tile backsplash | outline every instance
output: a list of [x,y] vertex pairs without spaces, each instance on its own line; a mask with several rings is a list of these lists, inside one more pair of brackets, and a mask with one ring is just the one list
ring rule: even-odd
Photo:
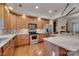
[[0,34],[3,34],[4,31],[3,28],[0,28]]

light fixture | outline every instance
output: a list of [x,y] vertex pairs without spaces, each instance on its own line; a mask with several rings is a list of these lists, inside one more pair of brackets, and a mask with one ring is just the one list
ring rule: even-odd
[[38,54],[41,55],[42,53],[42,51],[39,51]]
[[49,10],[49,13],[52,13],[52,10]]
[[24,14],[22,14],[22,17],[25,18],[27,16]]
[[11,10],[14,8],[10,7],[8,8]]
[[38,16],[38,20],[41,20],[40,16],[39,18]]
[[57,10],[53,11],[56,12],[57,12]]
[[9,13],[9,10],[7,6],[5,6],[6,11]]
[[22,4],[19,4],[19,7],[22,7]]
[[34,7],[37,9],[40,7],[36,6]]
[[25,14],[22,14],[22,16],[25,16]]
[[7,6],[4,7],[7,8]]

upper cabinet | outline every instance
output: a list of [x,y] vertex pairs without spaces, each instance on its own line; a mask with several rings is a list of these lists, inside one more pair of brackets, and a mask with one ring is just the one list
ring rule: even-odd
[[5,14],[4,27],[7,28],[11,28],[16,29],[16,15],[7,11],[6,7],[5,10]]
[[47,20],[40,19],[39,21],[37,18],[37,21],[38,29],[42,29],[46,26],[45,25],[49,23],[49,21]]
[[16,16],[16,25],[17,29],[22,29],[22,17],[20,16]]
[[5,7],[3,6],[5,5],[0,3],[0,19],[4,20],[4,9]]
[[[23,29],[24,28],[28,29],[28,24],[31,23],[36,23],[37,24],[37,28],[40,29],[42,29],[45,25],[49,23],[49,21],[45,20],[38,20],[37,18],[33,17],[29,16],[31,17],[27,16],[22,16],[12,12],[11,10],[11,13],[7,7],[5,9],[5,4],[0,4],[0,11],[1,9],[0,14],[0,19],[4,19],[4,27],[7,28],[19,29]],[[0,24],[1,24],[1,23],[0,22]]]
[[38,29],[41,29],[43,25],[43,23],[41,19],[39,21],[37,18],[37,22],[38,26],[37,24]]
[[16,29],[17,28],[16,25],[16,15],[11,13],[10,15],[11,19],[10,17],[11,23],[11,28]]

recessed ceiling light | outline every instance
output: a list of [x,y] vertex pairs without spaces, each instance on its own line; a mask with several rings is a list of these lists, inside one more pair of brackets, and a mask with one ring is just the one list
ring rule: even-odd
[[24,16],[25,16],[25,14],[21,14]]
[[57,10],[54,11],[57,12]]
[[40,7],[36,6],[34,7],[37,9]]
[[8,8],[11,10],[14,8],[10,7]]
[[22,14],[22,17],[25,18],[27,16],[24,14]]
[[7,6],[5,6],[6,11],[9,13],[9,10]]
[[4,7],[7,8],[7,6]]
[[22,7],[22,4],[19,4],[19,7]]
[[49,10],[49,13],[52,13],[52,10]]
[[40,16],[39,18],[38,16],[38,20],[41,20]]

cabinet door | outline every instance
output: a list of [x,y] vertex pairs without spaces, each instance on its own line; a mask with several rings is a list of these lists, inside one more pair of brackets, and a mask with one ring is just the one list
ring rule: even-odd
[[14,45],[14,41],[13,38],[10,42],[10,56],[13,56],[14,54],[14,49],[15,49]]
[[5,10],[5,14],[4,19],[5,17],[4,22],[4,27],[6,28],[10,28],[11,26],[10,14],[10,12],[9,14],[6,8]]
[[42,42],[43,42],[43,38],[45,37],[45,34],[39,34],[39,40],[37,41]]
[[9,56],[10,55],[9,51],[10,52],[9,50],[10,46],[9,42],[7,43],[3,46],[3,56]]
[[3,56],[10,56],[10,49],[5,49],[4,53],[3,51]]
[[19,35],[17,35],[15,39],[15,46],[17,46],[21,45],[21,39]]
[[22,29],[22,17],[20,16],[16,16],[16,25],[17,29]]
[[6,28],[11,28],[16,29],[16,15],[12,14],[13,13],[8,13],[6,9],[5,8],[5,13],[4,26]]
[[4,20],[4,10],[5,4],[1,4],[0,2],[0,19]]
[[22,24],[22,28],[28,28],[28,19],[26,17],[22,17],[21,24]]
[[29,35],[24,35],[26,34],[22,35],[21,36],[21,44],[29,44]]
[[3,47],[3,56],[13,56],[14,54],[14,47],[15,49],[14,44],[14,40],[12,38],[10,41],[6,43]]
[[15,41],[16,46],[24,45],[25,44],[29,44],[29,35],[23,34],[21,35],[17,35]]
[[10,45],[8,41],[3,47],[3,51],[6,51],[4,50],[9,49],[9,45]]
[[0,56],[2,56],[2,49],[0,47]]
[[15,15],[11,13],[10,16],[11,23],[11,27],[10,28],[16,29],[16,15]]
[[40,30],[41,28],[42,30],[43,24],[42,20],[37,20],[37,26]]

